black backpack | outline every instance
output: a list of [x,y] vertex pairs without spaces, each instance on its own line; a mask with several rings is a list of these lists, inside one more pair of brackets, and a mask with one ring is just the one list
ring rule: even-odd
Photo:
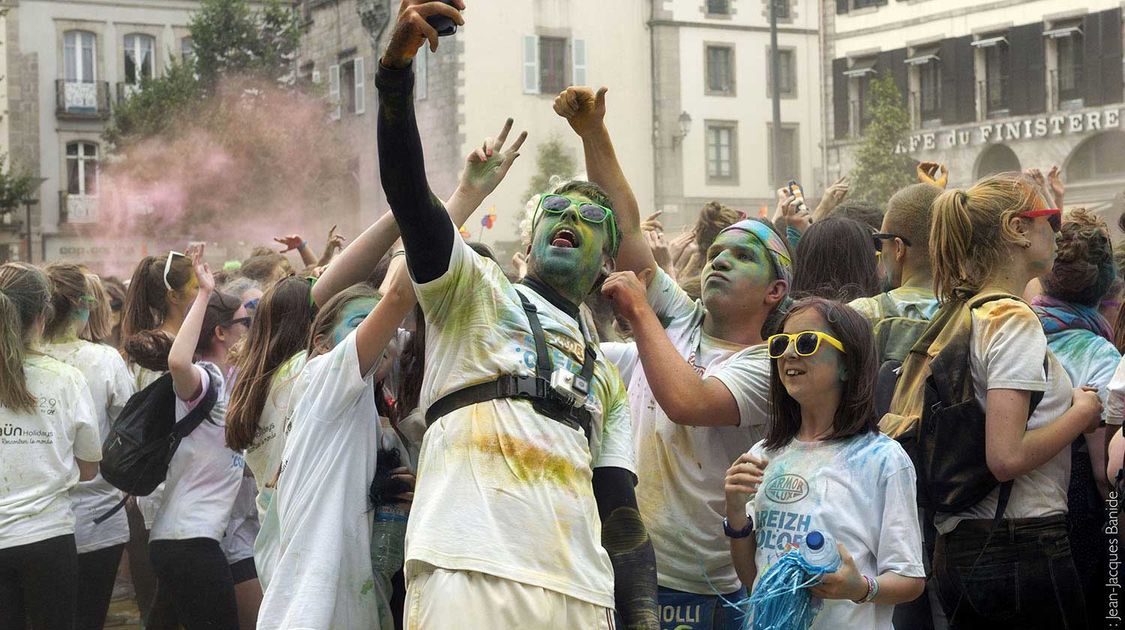
[[[165,374],[131,397],[113,424],[103,443],[103,455],[100,467],[102,477],[112,485],[130,496],[148,496],[166,479],[169,464],[182,439],[188,435],[208,417],[217,399],[217,390],[212,379],[202,400],[180,422],[175,420],[176,397],[171,374]],[[123,507],[123,501],[94,522],[101,523]]]

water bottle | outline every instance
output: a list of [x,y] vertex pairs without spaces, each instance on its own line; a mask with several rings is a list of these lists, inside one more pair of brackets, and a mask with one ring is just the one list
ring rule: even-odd
[[841,561],[835,539],[828,533],[814,530],[808,533],[800,547],[800,553],[803,559],[818,573],[832,573],[838,568]]
[[393,502],[380,505],[376,510],[372,529],[371,548],[371,561],[375,575],[384,578],[388,583],[395,573],[402,568],[404,561],[404,547],[408,510],[406,505]]

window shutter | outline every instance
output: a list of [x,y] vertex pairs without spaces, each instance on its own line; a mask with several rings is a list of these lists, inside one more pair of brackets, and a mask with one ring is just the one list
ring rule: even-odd
[[[957,52],[955,60],[947,65],[943,60],[943,72],[947,71],[956,76],[956,99],[958,116],[955,120],[943,121],[947,124],[951,122],[964,123],[977,121],[977,91],[974,61],[975,57],[975,51],[971,44],[972,36],[967,35],[955,40],[954,46]],[[978,77],[983,82],[984,76]]]
[[849,112],[848,89],[848,80],[844,73],[848,66],[847,58],[833,59],[833,104],[835,137],[839,139],[846,138],[849,134]]
[[903,103],[906,103],[908,91],[908,79],[907,68],[905,64],[905,60],[907,56],[907,50],[903,48],[893,50],[884,52],[879,54],[876,70],[881,73],[886,73],[890,74],[898,90]]
[[[1102,104],[1102,89],[1101,85],[1103,70],[1102,66],[1103,60],[1101,46],[1101,13],[1092,13],[1085,16],[1083,27],[1084,50],[1083,55],[1084,89],[1083,94],[1085,107],[1093,106]],[[1118,65],[1115,70],[1120,75],[1122,66]]]
[[523,92],[526,94],[536,94],[540,93],[539,79],[540,75],[539,68],[539,47],[538,36],[532,35],[523,37]]
[[1122,13],[1120,8],[1102,12],[1101,27],[1101,91],[1103,103],[1116,103],[1121,101],[1123,96],[1123,77],[1122,72],[1123,54],[1122,31]]
[[355,101],[355,114],[360,115],[365,114],[365,66],[363,57],[358,57],[354,59],[354,79]]
[[587,66],[586,45],[584,40],[575,38],[572,42],[572,85],[583,86],[587,84]]
[[1009,46],[1009,73],[1008,82],[1010,93],[1009,110],[1012,115],[1025,115],[1045,112],[1045,51],[1042,22],[1014,27],[1008,31]]
[[329,67],[329,96],[330,102],[333,108],[332,119],[339,120],[341,116],[340,89],[340,69],[339,65],[333,65]]
[[849,9],[849,5],[851,0],[836,0],[836,13],[841,14],[848,13]]

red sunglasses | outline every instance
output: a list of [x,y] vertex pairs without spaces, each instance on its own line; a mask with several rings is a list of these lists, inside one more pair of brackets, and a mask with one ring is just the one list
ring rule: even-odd
[[1019,213],[1017,216],[1021,218],[1032,219],[1040,217],[1047,217],[1049,224],[1054,232],[1059,232],[1061,229],[1061,218],[1062,210],[1058,208],[1046,208],[1048,209],[1032,210]]

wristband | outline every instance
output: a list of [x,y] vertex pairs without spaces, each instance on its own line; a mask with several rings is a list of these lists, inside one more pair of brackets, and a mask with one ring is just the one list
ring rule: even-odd
[[754,525],[752,517],[748,515],[747,517],[748,521],[746,526],[741,530],[735,530],[731,528],[728,520],[725,516],[723,519],[723,529],[726,536],[733,539],[740,539],[748,537],[753,533]]
[[853,603],[860,604],[869,603],[873,601],[878,594],[879,589],[879,585],[876,578],[872,578],[865,575],[860,576],[864,579],[867,589],[865,596],[857,600],[852,600]]
[[299,250],[308,246],[308,242],[307,240],[303,240],[297,249]]

